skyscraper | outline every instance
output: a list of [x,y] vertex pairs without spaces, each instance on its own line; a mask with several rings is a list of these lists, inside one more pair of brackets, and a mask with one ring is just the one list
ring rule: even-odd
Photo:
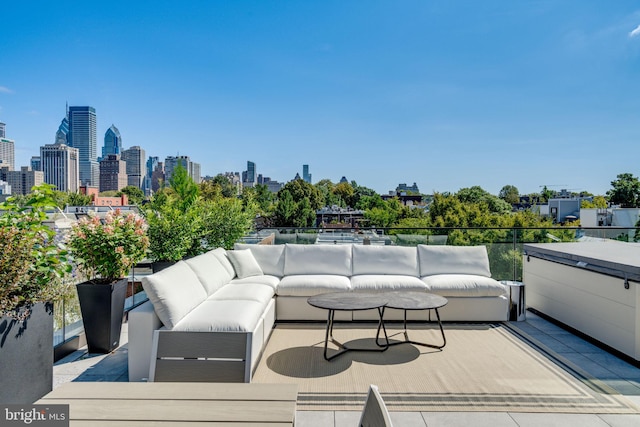
[[69,130],[67,140],[69,145],[74,148],[77,148],[79,153],[80,177],[81,184],[95,187],[99,185],[100,177],[99,166],[97,160],[97,128],[95,108],[88,106],[71,106],[68,110],[68,114]]
[[171,181],[171,177],[175,168],[180,164],[187,172],[191,177],[191,165],[190,167],[191,159],[187,156],[169,156],[164,159],[164,178],[167,185]]
[[0,167],[8,167],[8,170],[13,171],[15,167],[15,144],[13,140],[8,139],[4,137],[0,137]]
[[127,185],[139,188],[143,188],[143,181],[146,174],[145,150],[138,146],[134,146],[126,150],[122,151],[122,158],[126,163]]
[[311,175],[309,172],[309,165],[305,164],[304,166],[303,164],[303,180],[308,183],[311,183],[312,177],[311,179]]
[[66,114],[61,123],[56,134],[55,140],[54,144],[62,144],[69,145],[70,143],[68,140],[69,129],[68,112],[68,107],[66,113]]
[[65,144],[56,144],[47,144],[40,148],[40,156],[42,169],[44,176],[44,182],[50,184],[55,185],[57,190],[61,191],[78,192],[79,188],[79,156],[78,149],[69,146]]
[[6,137],[5,132],[6,124],[2,122],[0,122],[0,138],[4,138]]
[[126,161],[121,160],[120,155],[114,154],[110,154],[100,161],[100,183],[99,190],[100,192],[107,191],[118,191],[127,186]]
[[153,174],[157,167],[158,167],[159,159],[157,156],[150,156],[146,163],[146,173],[145,177],[143,181],[143,190],[146,196],[150,196],[152,194],[153,184],[152,185],[153,179]]
[[247,161],[247,170],[243,172],[243,186],[252,187],[257,183],[256,164],[251,161]]
[[23,166],[20,171],[15,171],[9,170],[5,167],[0,167],[0,180],[7,182],[11,189],[11,195],[25,195],[29,193],[33,187],[43,183],[43,172],[39,171],[33,171],[27,166]]
[[113,125],[106,131],[104,139],[104,145],[102,149],[102,157],[100,158],[104,158],[109,154],[121,154],[122,150],[122,138],[120,133],[118,129]]

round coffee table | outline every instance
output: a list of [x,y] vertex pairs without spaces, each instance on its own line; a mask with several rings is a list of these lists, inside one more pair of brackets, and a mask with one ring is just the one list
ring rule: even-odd
[[[388,297],[386,293],[361,293],[336,292],[317,295],[308,298],[308,303],[315,307],[328,310],[328,314],[324,347],[324,358],[328,361],[349,351],[385,351],[388,347],[389,342],[383,320],[384,310]],[[379,323],[376,335],[376,343],[379,348],[358,348],[348,347],[333,338],[333,331],[335,311],[351,311],[370,310],[377,309],[379,316]],[[327,347],[329,339],[340,348],[338,352],[330,356],[327,355]],[[385,344],[379,344],[381,328],[384,332]]]
[[[439,349],[442,349],[446,344],[446,339],[438,310],[449,302],[445,297],[425,292],[413,291],[398,291],[396,292],[390,292],[383,294],[388,298],[386,306],[388,308],[400,309],[404,311],[403,324],[405,340],[396,342],[389,343],[387,334],[385,329],[385,344],[379,344],[378,340],[379,334],[379,330],[375,341],[382,347],[387,348],[392,345],[408,343]],[[407,311],[414,310],[434,310],[437,318],[443,341],[442,345],[437,345],[415,341],[411,340],[408,335],[407,326]]]

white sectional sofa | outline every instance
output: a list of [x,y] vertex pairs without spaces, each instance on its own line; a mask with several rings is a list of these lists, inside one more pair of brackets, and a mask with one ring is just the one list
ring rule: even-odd
[[[160,381],[249,381],[276,320],[283,321],[326,320],[327,312],[307,304],[307,297],[326,292],[378,292],[398,290],[424,291],[447,297],[449,303],[439,311],[443,321],[504,321],[508,320],[509,288],[492,278],[486,248],[482,246],[433,246],[419,245],[415,247],[342,245],[251,245],[237,244],[232,252],[218,249],[178,263],[169,268],[141,279],[149,300],[129,313],[129,381],[153,380]],[[377,315],[374,311],[336,312],[336,320],[375,320]],[[401,311],[387,310],[385,319],[401,318]],[[428,312],[410,312],[416,317],[428,316]]]

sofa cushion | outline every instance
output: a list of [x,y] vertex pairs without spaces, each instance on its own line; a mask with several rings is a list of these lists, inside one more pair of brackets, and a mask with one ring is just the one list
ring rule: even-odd
[[381,274],[377,275],[360,275],[351,277],[351,287],[354,292],[363,291],[377,292],[380,291],[395,291],[399,290],[414,291],[427,291],[427,285],[417,277],[404,275],[398,275]]
[[387,274],[406,275],[419,277],[418,258],[416,247],[354,245],[352,249],[353,265],[352,275],[372,275]]
[[206,299],[207,294],[196,273],[183,261],[178,261],[176,264],[152,275],[142,277],[141,281],[143,288],[152,304],[158,317],[167,328],[171,329],[185,316]]
[[190,268],[195,272],[208,295],[210,295],[229,282],[230,278],[228,273],[213,253],[209,252],[184,260]]
[[206,300],[194,309],[172,328],[177,331],[234,332],[250,332],[254,330],[263,312],[263,304],[254,301],[240,300]]
[[265,307],[270,300],[274,297],[275,291],[272,287],[263,284],[247,283],[249,284],[237,285],[232,285],[224,286],[208,298],[208,300],[245,300],[259,302]]
[[237,243],[233,246],[235,250],[242,250],[249,249],[252,253],[260,266],[264,274],[280,277],[284,276],[285,250],[285,245],[268,245],[246,244]]
[[314,275],[295,275],[282,277],[277,289],[277,294],[281,296],[311,296],[328,292],[345,292],[350,291],[351,287],[349,278],[344,276],[332,275],[323,275],[318,274]]
[[227,256],[227,251],[223,248],[217,248],[211,251],[214,255],[227,271],[231,279],[235,277],[236,275],[234,268]]
[[421,280],[429,287],[429,292],[446,297],[494,297],[508,294],[508,287],[489,277],[477,275],[459,274],[439,274],[425,277]]
[[300,275],[332,275],[351,276],[352,272],[352,255],[351,245],[309,245],[285,244],[285,265],[284,272],[285,276]]
[[487,277],[491,277],[488,254],[485,246],[474,246],[418,245],[418,252],[420,267],[420,276],[422,277],[437,274],[463,274],[478,275]]
[[228,284],[232,285],[255,284],[259,284],[266,285],[270,286],[272,289],[276,290],[278,285],[280,281],[279,277],[268,275],[264,275],[260,276],[253,276],[241,279],[234,279]]
[[263,274],[263,272],[250,250],[246,249],[247,250],[240,250],[228,251],[227,254],[236,272],[237,277],[241,279],[252,276],[259,276]]

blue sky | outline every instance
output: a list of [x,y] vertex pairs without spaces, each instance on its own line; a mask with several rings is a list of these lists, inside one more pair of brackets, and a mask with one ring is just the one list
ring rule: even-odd
[[66,104],[95,106],[98,118],[98,153],[106,130],[113,122],[121,131],[125,148],[140,144],[150,156],[187,155],[202,164],[203,175],[246,170],[246,160],[256,161],[258,173],[286,182],[309,163],[314,182],[327,177],[336,183],[342,176],[385,194],[399,183],[417,183],[423,193],[452,191],[477,184],[495,195],[505,185],[515,185],[522,193],[539,192],[542,185],[604,194],[619,173],[639,175],[640,141],[640,3],[635,0],[488,0],[444,1],[416,0],[386,1],[110,1],[15,1],[3,3],[0,36],[0,121],[7,123],[7,137],[16,140],[16,165],[26,165],[42,144],[52,143]]

